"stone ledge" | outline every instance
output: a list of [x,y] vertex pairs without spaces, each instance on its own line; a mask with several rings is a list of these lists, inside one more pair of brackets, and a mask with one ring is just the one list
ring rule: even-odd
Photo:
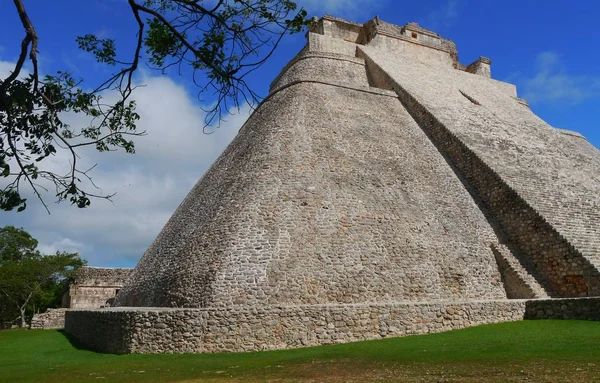
[[157,308],[116,308],[92,310],[71,310],[67,312],[65,330],[89,348],[99,351],[113,353],[200,353],[254,351],[303,347],[444,331],[491,323],[521,320],[527,318],[547,318],[600,320],[600,298],[577,299],[521,300],[509,300],[457,302],[321,305],[303,305],[299,306],[189,309]]
[[[271,83],[269,89],[270,89],[269,94],[274,93],[283,86],[277,84],[290,68],[299,62],[309,59],[322,59],[335,60],[349,63],[364,67],[365,63],[363,59],[353,56],[349,56],[337,53],[307,51],[305,52],[301,51],[300,53],[284,66],[284,67]],[[307,48],[306,45],[303,50]]]
[[334,81],[322,81],[306,78],[292,81],[273,90],[269,96],[262,101],[265,101],[273,95],[278,92],[294,85],[305,83],[313,83],[348,89],[351,90],[367,93],[395,98],[397,98],[397,94],[395,92],[375,87],[364,87],[354,86]]

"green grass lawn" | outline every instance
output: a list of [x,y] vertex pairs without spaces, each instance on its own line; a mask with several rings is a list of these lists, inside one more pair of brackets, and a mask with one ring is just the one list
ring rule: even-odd
[[48,330],[27,331],[23,330],[0,332],[0,382],[222,382],[226,381],[247,382],[343,382],[347,381],[408,382],[600,382],[600,322],[547,320],[543,321],[526,321],[483,326],[442,333],[282,351],[193,355],[118,355],[102,354],[76,348],[61,332]]

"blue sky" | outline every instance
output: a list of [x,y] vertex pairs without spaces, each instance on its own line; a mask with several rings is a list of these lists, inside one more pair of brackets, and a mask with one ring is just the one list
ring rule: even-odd
[[[362,23],[378,14],[385,21],[398,24],[414,21],[457,43],[460,61],[468,64],[480,56],[492,58],[492,78],[517,84],[520,97],[526,98],[534,112],[553,126],[580,132],[596,147],[600,147],[597,112],[600,108],[600,29],[596,26],[600,15],[600,3],[592,1],[490,0],[393,1],[380,0],[301,0],[300,4],[306,7],[311,15],[321,16],[326,13]],[[93,178],[107,192],[118,192],[113,203],[96,201],[90,209],[80,210],[65,204],[50,206],[52,213],[50,217],[32,197],[25,213],[0,213],[0,225],[10,224],[23,227],[40,240],[40,250],[48,252],[59,250],[78,251],[94,266],[133,266],[195,182],[234,136],[250,111],[246,108],[230,118],[218,131],[209,136],[202,134],[203,113],[199,107],[195,90],[188,78],[174,74],[163,75],[143,69],[138,76],[138,83],[147,85],[136,94],[143,125],[150,135],[139,139],[137,155],[89,153],[88,163],[99,163]],[[91,87],[110,74],[109,68],[95,63],[91,57],[77,49],[74,36],[90,33],[117,39],[117,49],[125,53],[132,45],[136,29],[125,0],[63,0],[56,2],[25,0],[25,5],[40,37],[40,62],[42,71],[69,70]],[[11,0],[0,0],[0,77],[4,77],[16,59],[23,33]],[[304,35],[298,34],[286,38],[269,62],[253,74],[249,84],[261,94],[266,95],[269,84],[280,70],[304,45]]]

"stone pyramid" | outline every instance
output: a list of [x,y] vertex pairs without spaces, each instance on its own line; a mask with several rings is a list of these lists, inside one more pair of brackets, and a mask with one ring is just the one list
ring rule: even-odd
[[[568,307],[568,313],[587,313],[596,299],[565,300],[560,298],[600,296],[600,152],[577,133],[551,127],[533,113],[512,84],[491,79],[490,60],[482,57],[469,65],[461,65],[454,43],[413,23],[398,27],[375,18],[361,25],[325,15],[312,26],[305,46],[272,83],[270,93],[241,129],[236,138],[193,188],[141,259],[134,272],[116,298],[117,309],[67,313],[67,330],[94,348],[112,352],[200,352],[272,349],[436,331],[558,312],[555,307]],[[114,344],[100,345],[100,337],[119,339]]]

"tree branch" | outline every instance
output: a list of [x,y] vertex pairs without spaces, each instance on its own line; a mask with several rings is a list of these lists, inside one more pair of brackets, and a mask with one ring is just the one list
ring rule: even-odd
[[21,71],[27,56],[27,50],[33,39],[33,35],[37,37],[34,30],[28,29],[27,24],[31,25],[31,24],[21,0],[14,0],[17,11],[25,29],[26,34],[21,43],[21,50],[15,68],[12,72],[0,85],[0,96],[3,102],[5,100],[8,87],[19,75]]

